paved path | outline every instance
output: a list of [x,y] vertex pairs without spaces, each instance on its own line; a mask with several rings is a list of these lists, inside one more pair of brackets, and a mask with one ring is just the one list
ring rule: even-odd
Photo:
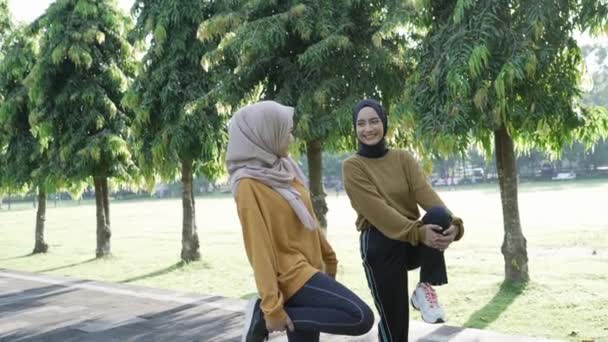
[[[245,301],[217,296],[210,296],[135,286],[44,275],[0,269],[0,342],[19,341],[68,342],[90,341],[95,342],[123,342],[138,341],[147,342],[240,341],[240,337]],[[410,341],[453,341],[457,342],[474,341],[499,342],[503,341],[538,342],[547,340],[500,334],[489,331],[453,327],[445,325],[430,325],[412,320]],[[377,341],[375,329],[366,336],[355,338],[322,335],[321,342],[345,341]],[[271,341],[286,341],[286,337],[282,335],[273,335]]]

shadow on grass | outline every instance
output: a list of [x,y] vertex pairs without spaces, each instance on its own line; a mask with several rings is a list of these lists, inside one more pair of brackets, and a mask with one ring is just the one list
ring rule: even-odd
[[503,312],[512,304],[517,297],[523,293],[527,286],[527,283],[521,283],[503,282],[498,292],[484,307],[473,313],[463,325],[465,327],[472,328],[483,329],[500,317]]
[[0,261],[4,261],[20,259],[30,257],[36,255],[32,253],[29,253],[24,255],[11,257],[5,258],[0,259]]
[[35,272],[49,272],[64,269],[73,267],[85,264],[98,260],[97,258],[92,258],[79,262],[70,264],[46,269],[38,270]]
[[151,278],[164,275],[170,273],[179,269],[183,268],[187,263],[181,261],[163,269],[142,275],[120,281],[119,283],[129,283],[149,278]]

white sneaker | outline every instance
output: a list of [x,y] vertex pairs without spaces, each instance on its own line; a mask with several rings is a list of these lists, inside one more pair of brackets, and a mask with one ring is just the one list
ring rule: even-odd
[[438,302],[436,292],[429,283],[419,283],[411,296],[411,303],[413,308],[421,312],[422,319],[426,322],[431,324],[438,323],[442,323],[446,322],[445,313],[442,307]]

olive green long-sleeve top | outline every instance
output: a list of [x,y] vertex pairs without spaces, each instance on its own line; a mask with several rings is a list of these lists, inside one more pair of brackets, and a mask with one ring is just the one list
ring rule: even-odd
[[[254,272],[255,281],[261,301],[261,308],[267,321],[276,322],[285,319],[286,314],[283,305],[295,293],[316,273],[325,269],[325,274],[336,275],[338,261],[332,248],[319,228],[310,231],[302,224],[289,204],[281,195],[268,186],[256,180],[246,178],[239,181],[235,197],[247,255]],[[301,198],[309,212],[313,213],[309,192],[301,183],[294,181],[291,185],[301,194]]]
[[[425,239],[419,229],[423,224],[420,220],[419,204],[425,211],[434,206],[446,206],[428,182],[419,164],[411,154],[404,150],[390,150],[384,157],[371,159],[355,154],[344,161],[342,166],[344,186],[352,206],[358,215],[356,226],[359,231],[366,230],[371,224],[382,232],[387,237],[416,245]],[[456,240],[463,236],[464,230],[461,218],[453,217],[452,224],[456,225],[459,229]]]

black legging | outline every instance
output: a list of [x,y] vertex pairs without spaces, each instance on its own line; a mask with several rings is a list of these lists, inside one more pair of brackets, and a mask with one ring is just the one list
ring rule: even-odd
[[[382,234],[377,228],[371,227],[361,233],[360,240],[361,254],[368,283],[381,319],[378,327],[379,331],[379,341],[384,342],[403,342],[408,340],[409,320],[409,306],[408,271],[420,267],[420,281],[436,285],[447,284],[447,275],[444,256],[443,252],[420,243],[417,247],[409,243],[391,239]],[[440,207],[432,207],[422,219],[422,223],[440,225],[444,230],[449,228],[452,219],[447,209]]]
[[294,324],[295,332],[287,332],[288,342],[318,342],[320,338],[320,332],[342,335],[356,336],[365,334],[373,327],[374,317],[372,309],[350,290],[338,282],[324,274],[319,272],[315,274],[312,278],[285,303],[284,308]]

